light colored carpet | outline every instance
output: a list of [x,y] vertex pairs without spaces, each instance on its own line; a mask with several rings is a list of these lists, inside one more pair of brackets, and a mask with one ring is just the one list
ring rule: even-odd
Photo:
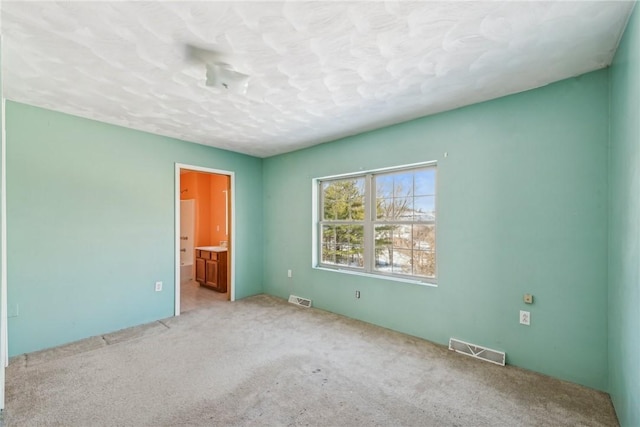
[[299,308],[277,298],[261,295],[232,303],[215,301],[209,308],[192,310],[181,316],[12,359],[7,371],[7,399],[5,421],[7,426],[229,426],[233,425],[266,426],[315,425],[322,426],[605,426],[618,425],[608,395],[590,389],[512,367],[501,367],[460,355],[426,341],[319,310]]

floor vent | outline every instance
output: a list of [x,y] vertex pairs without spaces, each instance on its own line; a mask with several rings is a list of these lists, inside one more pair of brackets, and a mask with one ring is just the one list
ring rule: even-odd
[[449,340],[449,349],[457,352],[466,355],[500,365],[505,367],[505,361],[506,353],[472,344],[452,338]]
[[299,296],[290,295],[288,302],[296,305],[308,308],[311,307],[311,300],[306,298],[298,297]]

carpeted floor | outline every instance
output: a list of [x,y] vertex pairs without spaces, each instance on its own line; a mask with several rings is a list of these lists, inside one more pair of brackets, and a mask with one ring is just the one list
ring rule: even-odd
[[345,426],[617,426],[609,395],[513,367],[501,367],[460,355],[425,341],[320,310],[300,308],[264,294],[232,303],[216,301],[208,308],[192,310],[181,316],[12,359],[7,370],[5,423],[9,426],[229,426],[233,425],[268,426],[292,425]]

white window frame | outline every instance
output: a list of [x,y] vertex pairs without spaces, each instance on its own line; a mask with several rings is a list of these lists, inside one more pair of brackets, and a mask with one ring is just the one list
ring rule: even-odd
[[[312,220],[313,224],[312,241],[312,267],[316,269],[397,281],[432,286],[437,286],[438,272],[437,218],[438,202],[438,178],[436,161],[424,162],[357,172],[316,178],[312,180]],[[375,202],[376,198],[371,184],[377,175],[418,169],[432,167],[436,169],[436,189],[435,193],[436,203],[435,207],[436,213],[436,218],[433,222],[436,228],[436,269],[435,277],[431,278],[378,271],[374,268],[375,261],[373,240],[375,225],[382,222],[375,219]],[[323,193],[321,187],[323,182],[361,177],[365,179],[365,220],[361,222],[364,226],[364,268],[355,268],[344,265],[323,264],[321,260],[322,254],[322,227],[323,223],[322,200]],[[395,223],[402,223],[402,221],[391,221]],[[416,222],[407,221],[407,223],[415,224]],[[344,223],[351,223],[351,220]]]

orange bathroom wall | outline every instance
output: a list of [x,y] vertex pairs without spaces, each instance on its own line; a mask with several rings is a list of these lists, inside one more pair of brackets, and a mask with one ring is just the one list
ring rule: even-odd
[[195,189],[195,173],[185,173],[180,175],[180,199],[183,200],[194,199],[195,197],[194,189]]
[[195,240],[195,246],[202,246],[219,245],[221,241],[229,241],[225,228],[225,195],[224,190],[228,190],[229,184],[229,177],[223,175],[219,175],[195,172],[188,172],[180,175],[180,182],[181,200],[194,199],[196,203]]
[[212,226],[210,235],[214,245],[219,245],[221,241],[229,241],[228,236],[226,233],[226,208],[225,204],[227,199],[224,190],[228,191],[229,181],[229,177],[222,175],[211,175],[210,178],[211,221]]
[[205,173],[195,173],[197,182],[197,197],[196,201],[197,207],[196,230],[196,240],[197,246],[208,246],[214,244],[211,240],[211,210],[210,187],[210,175]]

